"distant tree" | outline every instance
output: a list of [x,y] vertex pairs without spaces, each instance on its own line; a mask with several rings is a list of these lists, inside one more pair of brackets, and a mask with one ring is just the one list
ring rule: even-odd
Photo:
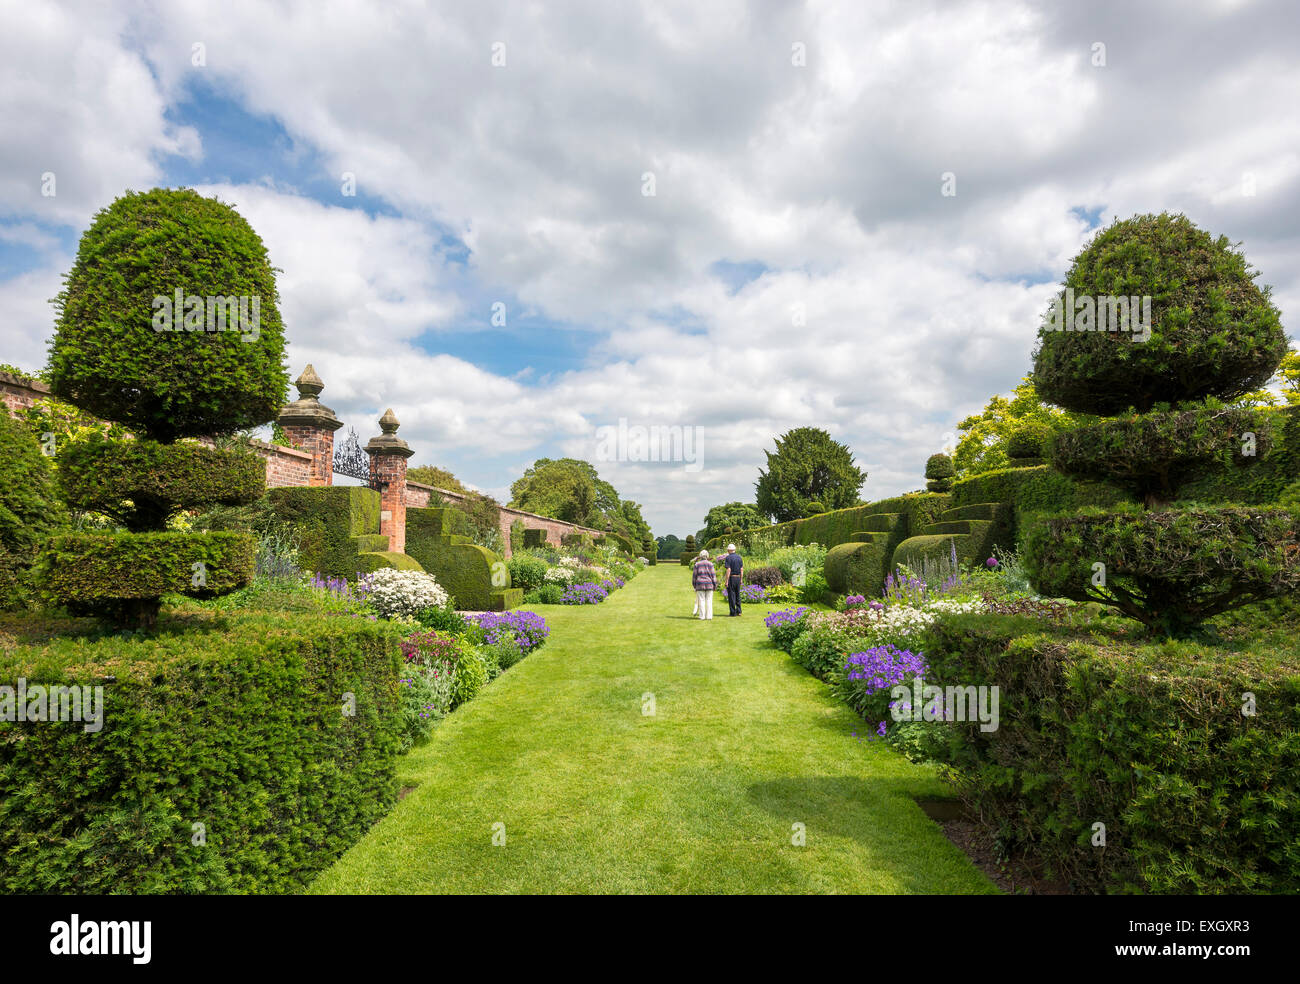
[[761,470],[756,486],[758,510],[780,522],[801,518],[808,514],[809,504],[815,502],[828,511],[854,505],[867,475],[854,464],[853,454],[847,446],[833,440],[827,431],[817,428],[806,427],[791,430],[775,441],[776,451],[767,453],[767,470]]
[[735,531],[763,527],[769,525],[769,520],[754,505],[738,502],[731,502],[710,508],[706,517],[704,526],[696,535],[696,542],[702,546],[709,539]]
[[675,535],[671,534],[656,538],[657,548],[656,554],[659,559],[678,559],[685,548],[685,543]]
[[464,486],[451,472],[439,467],[430,465],[414,467],[407,470],[407,480],[452,491],[466,491]]
[[1278,374],[1283,386],[1282,395],[1288,405],[1300,405],[1300,351],[1292,349],[1284,357],[1279,368]]
[[642,517],[639,503],[621,499],[616,489],[601,478],[593,465],[583,460],[569,458],[555,459],[543,458],[537,460],[511,487],[511,505],[524,510],[618,533],[640,543],[650,531],[650,526]]

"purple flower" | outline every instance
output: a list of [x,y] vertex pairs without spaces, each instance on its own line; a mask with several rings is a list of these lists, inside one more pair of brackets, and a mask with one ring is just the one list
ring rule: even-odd
[[998,560],[994,557],[990,557],[985,561],[986,565],[990,568],[994,568],[998,566]]

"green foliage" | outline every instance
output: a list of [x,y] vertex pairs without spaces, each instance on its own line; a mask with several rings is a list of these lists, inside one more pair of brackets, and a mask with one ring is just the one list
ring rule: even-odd
[[945,493],[951,489],[953,478],[956,474],[952,459],[946,454],[939,453],[930,456],[926,463],[925,474],[927,481],[927,491],[935,493]]
[[252,504],[265,492],[265,463],[260,457],[242,448],[219,449],[188,441],[165,445],[149,440],[108,440],[96,430],[67,443],[59,452],[58,484],[63,498],[74,509],[104,513],[131,530],[141,532],[160,528],[176,511],[210,504],[232,506]]
[[[149,635],[96,637],[84,623],[10,620],[2,629],[14,643],[0,652],[0,680],[103,688],[103,732],[87,735],[82,723],[0,722],[0,885],[5,894],[295,893],[362,836],[396,801],[394,767],[400,723],[398,628],[382,622],[296,613],[275,615],[236,612],[215,621],[165,620]],[[355,715],[341,714],[345,694],[355,695]],[[192,843],[201,822],[207,843]]]
[[1048,445],[1057,433],[1057,429],[1039,420],[1028,420],[1016,426],[1007,439],[1005,451],[1009,460],[1045,457]]
[[790,654],[793,659],[815,676],[824,681],[831,681],[844,672],[847,655],[854,651],[853,638],[844,629],[828,624],[819,624],[798,635],[790,645]]
[[1242,252],[1224,236],[1214,239],[1183,216],[1164,213],[1118,221],[1100,232],[1075,259],[1065,278],[1061,298],[1068,288],[1080,297],[1151,296],[1151,338],[1100,331],[1055,331],[1045,319],[1034,356],[1034,379],[1042,398],[1070,411],[1107,415],[1121,413],[1131,407],[1144,414],[1158,404],[1216,398],[1231,399],[1260,388],[1273,374],[1289,348],[1277,308],[1271,303],[1269,287],[1260,288]]
[[[1272,449],[1271,413],[1262,410],[1213,406],[1207,409],[1167,413],[1153,413],[1106,420],[1057,435],[1053,446],[1052,465],[1066,475],[1101,477],[1149,504],[1166,503],[1176,498],[1179,488],[1194,477],[1208,473],[1216,460],[1225,468],[1250,466]],[[1244,435],[1254,435],[1247,456]]]
[[[296,532],[300,546],[300,563],[304,571],[329,576],[353,578],[363,567],[358,555],[374,548],[358,538],[378,534],[380,521],[380,495],[372,489],[355,486],[310,487],[276,488],[268,491],[267,498],[271,510],[278,521],[292,527]],[[408,547],[411,536],[411,510],[408,510]]]
[[526,592],[535,590],[541,586],[548,566],[545,561],[540,558],[526,554],[515,554],[507,563],[512,585],[522,589]]
[[0,607],[19,607],[31,597],[26,574],[35,561],[41,539],[64,524],[67,518],[56,497],[49,459],[23,425],[6,413],[0,411]]
[[957,427],[960,437],[953,455],[954,466],[958,476],[968,476],[1009,466],[1010,460],[1007,451],[1011,435],[1026,424],[1041,424],[1056,432],[1090,421],[1090,417],[1066,412],[1044,403],[1036,390],[1030,373],[1014,390],[1009,398],[999,395],[992,397],[980,414],[964,418]]
[[[1074,638],[1026,618],[981,615],[941,619],[929,628],[923,641],[933,684],[1000,687],[999,730],[982,733],[978,723],[948,723],[950,742],[932,747],[937,757],[959,772],[962,796],[1005,851],[1021,851],[1081,892],[1164,894],[1293,894],[1300,890],[1300,860],[1293,843],[1300,816],[1300,668],[1293,645],[1271,647],[1263,639],[1234,650],[1175,642],[1141,646],[1093,630],[1091,638]],[[1093,846],[1093,823],[1106,823],[1106,850]],[[1253,694],[1257,714],[1242,714],[1244,692]]]
[[452,491],[465,492],[469,491],[463,485],[450,471],[430,465],[408,467],[406,478],[410,481]]
[[408,508],[406,512],[406,551],[456,600],[457,608],[476,611],[499,611],[518,606],[522,601],[524,591],[512,586],[509,567],[496,553],[469,541],[468,537],[454,532],[464,520],[458,519],[454,510],[434,508]]
[[455,685],[453,689],[453,709],[473,699],[491,679],[493,675],[492,668],[496,666],[492,661],[492,656],[461,638],[455,649]]
[[158,611],[158,599],[170,592],[205,599],[249,584],[254,574],[257,542],[251,535],[236,533],[211,533],[199,534],[168,532],[128,533],[60,534],[45,540],[32,574],[45,599],[79,613],[93,613],[117,621],[132,619],[137,612],[151,616]]
[[[1190,636],[1201,622],[1215,615],[1258,601],[1300,591],[1300,532],[1295,515],[1284,508],[1191,506],[1169,511],[1093,512],[1043,518],[1031,524],[1025,543],[1025,562],[1037,589],[1043,594],[1109,604],[1158,633],[1177,637]],[[1104,573],[1104,584],[1096,583],[1098,573]]]
[[756,490],[757,511],[783,522],[807,516],[810,503],[815,502],[833,510],[854,504],[867,475],[854,464],[853,454],[847,446],[834,441],[826,431],[816,428],[807,427],[790,430],[775,441],[776,452],[766,452],[767,470],[760,469]]
[[[704,526],[698,533],[696,540],[701,543],[725,536],[729,530],[750,530],[769,525],[767,518],[754,505],[738,502],[731,502],[710,508],[705,519]],[[694,552],[698,553],[698,546]]]
[[669,535],[656,538],[656,555],[658,559],[676,560],[681,557],[685,546],[684,542],[675,535]]
[[[75,262],[56,301],[58,318],[49,358],[52,394],[100,418],[121,423],[138,436],[168,443],[182,437],[211,436],[257,426],[273,418],[284,402],[289,377],[282,363],[284,339],[274,274],[261,239],[232,207],[187,189],[124,194],[97,215],[81,239]],[[172,298],[178,289],[188,296],[258,298],[260,319],[256,331],[154,330],[154,297]]]
[[572,458],[554,459],[543,458],[536,461],[511,487],[511,507],[585,526],[617,533],[639,543],[650,531],[636,502],[621,500],[614,487],[600,478],[595,468],[588,462]]

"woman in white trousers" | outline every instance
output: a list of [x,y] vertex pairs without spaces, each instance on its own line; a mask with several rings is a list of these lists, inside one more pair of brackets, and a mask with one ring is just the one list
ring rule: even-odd
[[717,588],[717,575],[707,550],[702,550],[695,561],[692,571],[692,585],[696,592],[696,600],[695,613],[700,620],[712,620],[713,593]]

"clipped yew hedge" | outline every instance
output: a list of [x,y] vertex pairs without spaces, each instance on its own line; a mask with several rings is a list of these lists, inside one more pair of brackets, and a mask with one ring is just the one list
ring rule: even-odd
[[[1300,892],[1300,854],[1294,836],[1300,825],[1300,653],[1291,647],[1241,651],[1180,642],[1137,645],[1115,638],[1043,631],[1043,622],[1020,617],[980,615],[941,619],[920,640],[931,668],[927,684],[1000,687],[998,730],[984,733],[976,723],[950,722],[944,761],[959,770],[958,788],[972,810],[1006,850],[1025,852],[1079,892],[1213,894]],[[1097,823],[1105,825],[1105,847],[1094,845]]]
[[162,444],[151,441],[109,441],[96,432],[64,446],[59,455],[58,484],[66,502],[77,510],[102,512],[128,525],[148,524],[167,517],[174,511],[212,505],[237,506],[255,502],[265,491],[265,462],[253,452],[238,448],[220,449],[193,442]]
[[0,722],[0,892],[9,893],[278,893],[298,891],[368,830],[396,801],[395,767],[401,723],[401,627],[379,621],[298,614],[239,614],[218,620],[163,618],[148,637],[98,636],[81,623],[10,619],[0,625],[17,643],[0,653],[0,679],[38,684],[103,686],[103,729],[87,733],[82,722]]

